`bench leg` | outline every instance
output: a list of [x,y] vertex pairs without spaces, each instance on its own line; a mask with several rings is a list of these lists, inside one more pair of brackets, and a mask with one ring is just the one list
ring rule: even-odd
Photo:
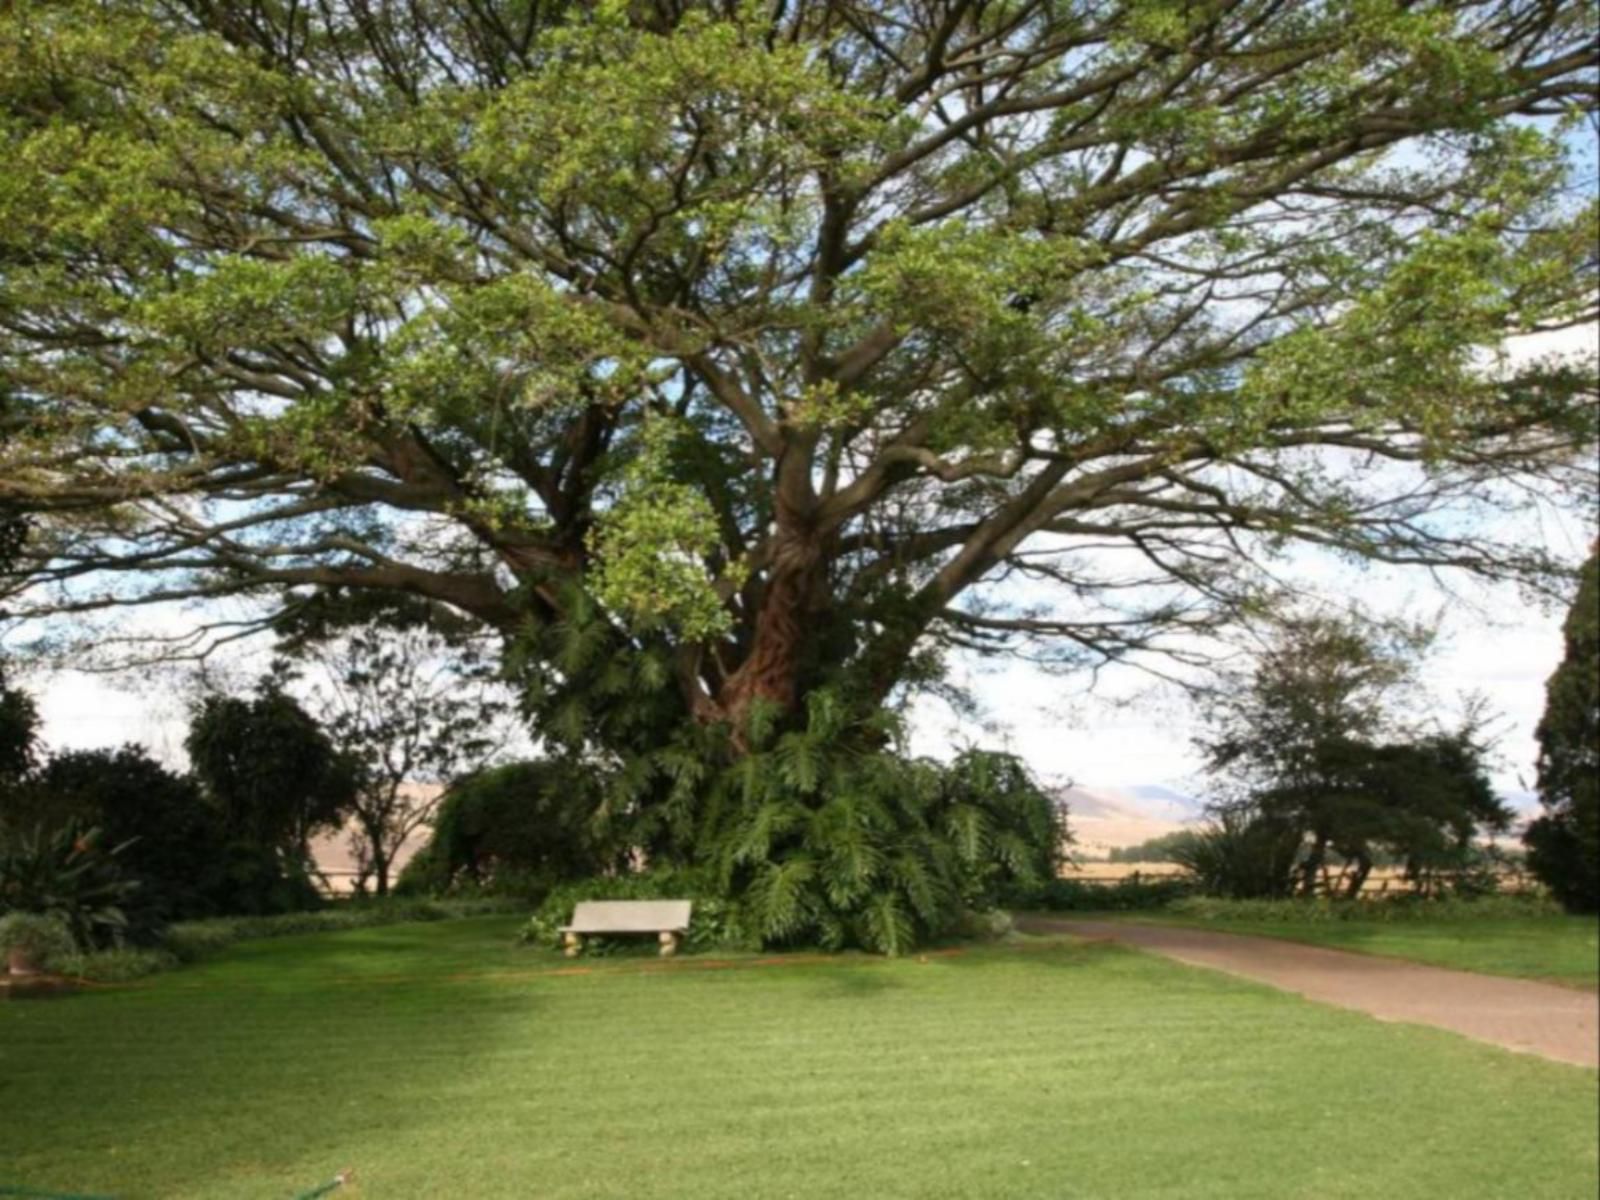
[[676,954],[679,946],[679,935],[674,932],[659,932],[660,948],[659,953],[660,957],[669,957]]
[[576,957],[582,952],[582,935],[570,932],[563,935],[564,945],[564,956],[571,958]]

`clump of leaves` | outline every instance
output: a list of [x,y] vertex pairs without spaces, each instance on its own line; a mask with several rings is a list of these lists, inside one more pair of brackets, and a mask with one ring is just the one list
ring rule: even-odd
[[120,944],[130,928],[124,906],[141,884],[125,876],[119,858],[132,841],[109,848],[101,847],[99,830],[66,826],[49,833],[41,829],[13,837],[0,847],[0,906],[11,911],[58,919],[79,949]]
[[45,969],[59,969],[63,961],[74,955],[77,948],[64,922],[58,916],[19,911],[0,916],[0,957],[17,951],[34,964]]
[[818,689],[807,697],[807,719],[801,727],[779,730],[771,710],[755,708],[744,753],[719,768],[685,746],[674,747],[619,777],[615,785],[643,789],[661,782],[665,798],[643,807],[636,822],[640,839],[711,873],[717,895],[738,898],[754,936],[767,945],[859,946],[894,956],[953,928],[964,912],[995,908],[1003,894],[1053,878],[1067,839],[1060,813],[1016,757],[970,750],[947,766],[894,751],[895,720],[882,710],[859,716],[832,690]]

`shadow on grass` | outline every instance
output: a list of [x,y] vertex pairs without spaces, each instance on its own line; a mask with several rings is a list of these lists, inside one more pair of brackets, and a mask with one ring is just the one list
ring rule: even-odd
[[[159,986],[86,993],[55,1005],[0,1005],[0,1040],[6,1069],[0,1075],[0,1185],[115,1195],[122,1200],[161,1196],[290,1197],[354,1164],[343,1161],[352,1145],[400,1144],[428,1137],[442,1098],[469,1089],[490,1061],[511,1047],[524,1052],[549,1003],[540,988],[473,986],[427,977],[394,986],[342,986],[329,973],[350,971],[352,947],[318,946],[299,970],[282,969],[295,947],[275,943],[270,954],[243,945],[204,967],[159,978]],[[405,940],[389,940],[389,967]]]

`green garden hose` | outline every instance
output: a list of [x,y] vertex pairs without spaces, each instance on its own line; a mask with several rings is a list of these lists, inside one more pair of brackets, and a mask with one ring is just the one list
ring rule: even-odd
[[353,1172],[347,1169],[341,1172],[328,1182],[298,1195],[294,1200],[315,1200],[330,1193],[340,1187],[350,1179]]
[[[51,1192],[0,1184],[0,1197],[14,1197],[20,1200],[116,1200],[110,1196]],[[327,1182],[297,1195],[293,1200],[317,1200],[344,1185],[352,1176],[352,1172],[346,1169]]]

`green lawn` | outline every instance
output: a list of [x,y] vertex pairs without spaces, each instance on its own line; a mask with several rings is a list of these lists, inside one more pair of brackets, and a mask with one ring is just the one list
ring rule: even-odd
[[512,946],[513,919],[489,918],[252,942],[137,989],[0,1005],[0,1184],[167,1198],[288,1198],[350,1166],[358,1181],[335,1198],[659,1197],[1230,1197],[1576,1197],[1596,1194],[1597,1074],[1479,1045],[1442,1032],[1392,1025],[1107,945],[1040,942],[917,959],[741,960],[722,970],[688,958],[660,970],[650,959],[601,959],[574,973],[556,957]]
[[1348,920],[1305,921],[1230,919],[1208,921],[1176,917],[1140,915],[1144,919],[1234,933],[1275,937],[1490,974],[1539,979],[1592,990],[1600,986],[1600,920],[1576,916],[1498,917],[1378,921]]

